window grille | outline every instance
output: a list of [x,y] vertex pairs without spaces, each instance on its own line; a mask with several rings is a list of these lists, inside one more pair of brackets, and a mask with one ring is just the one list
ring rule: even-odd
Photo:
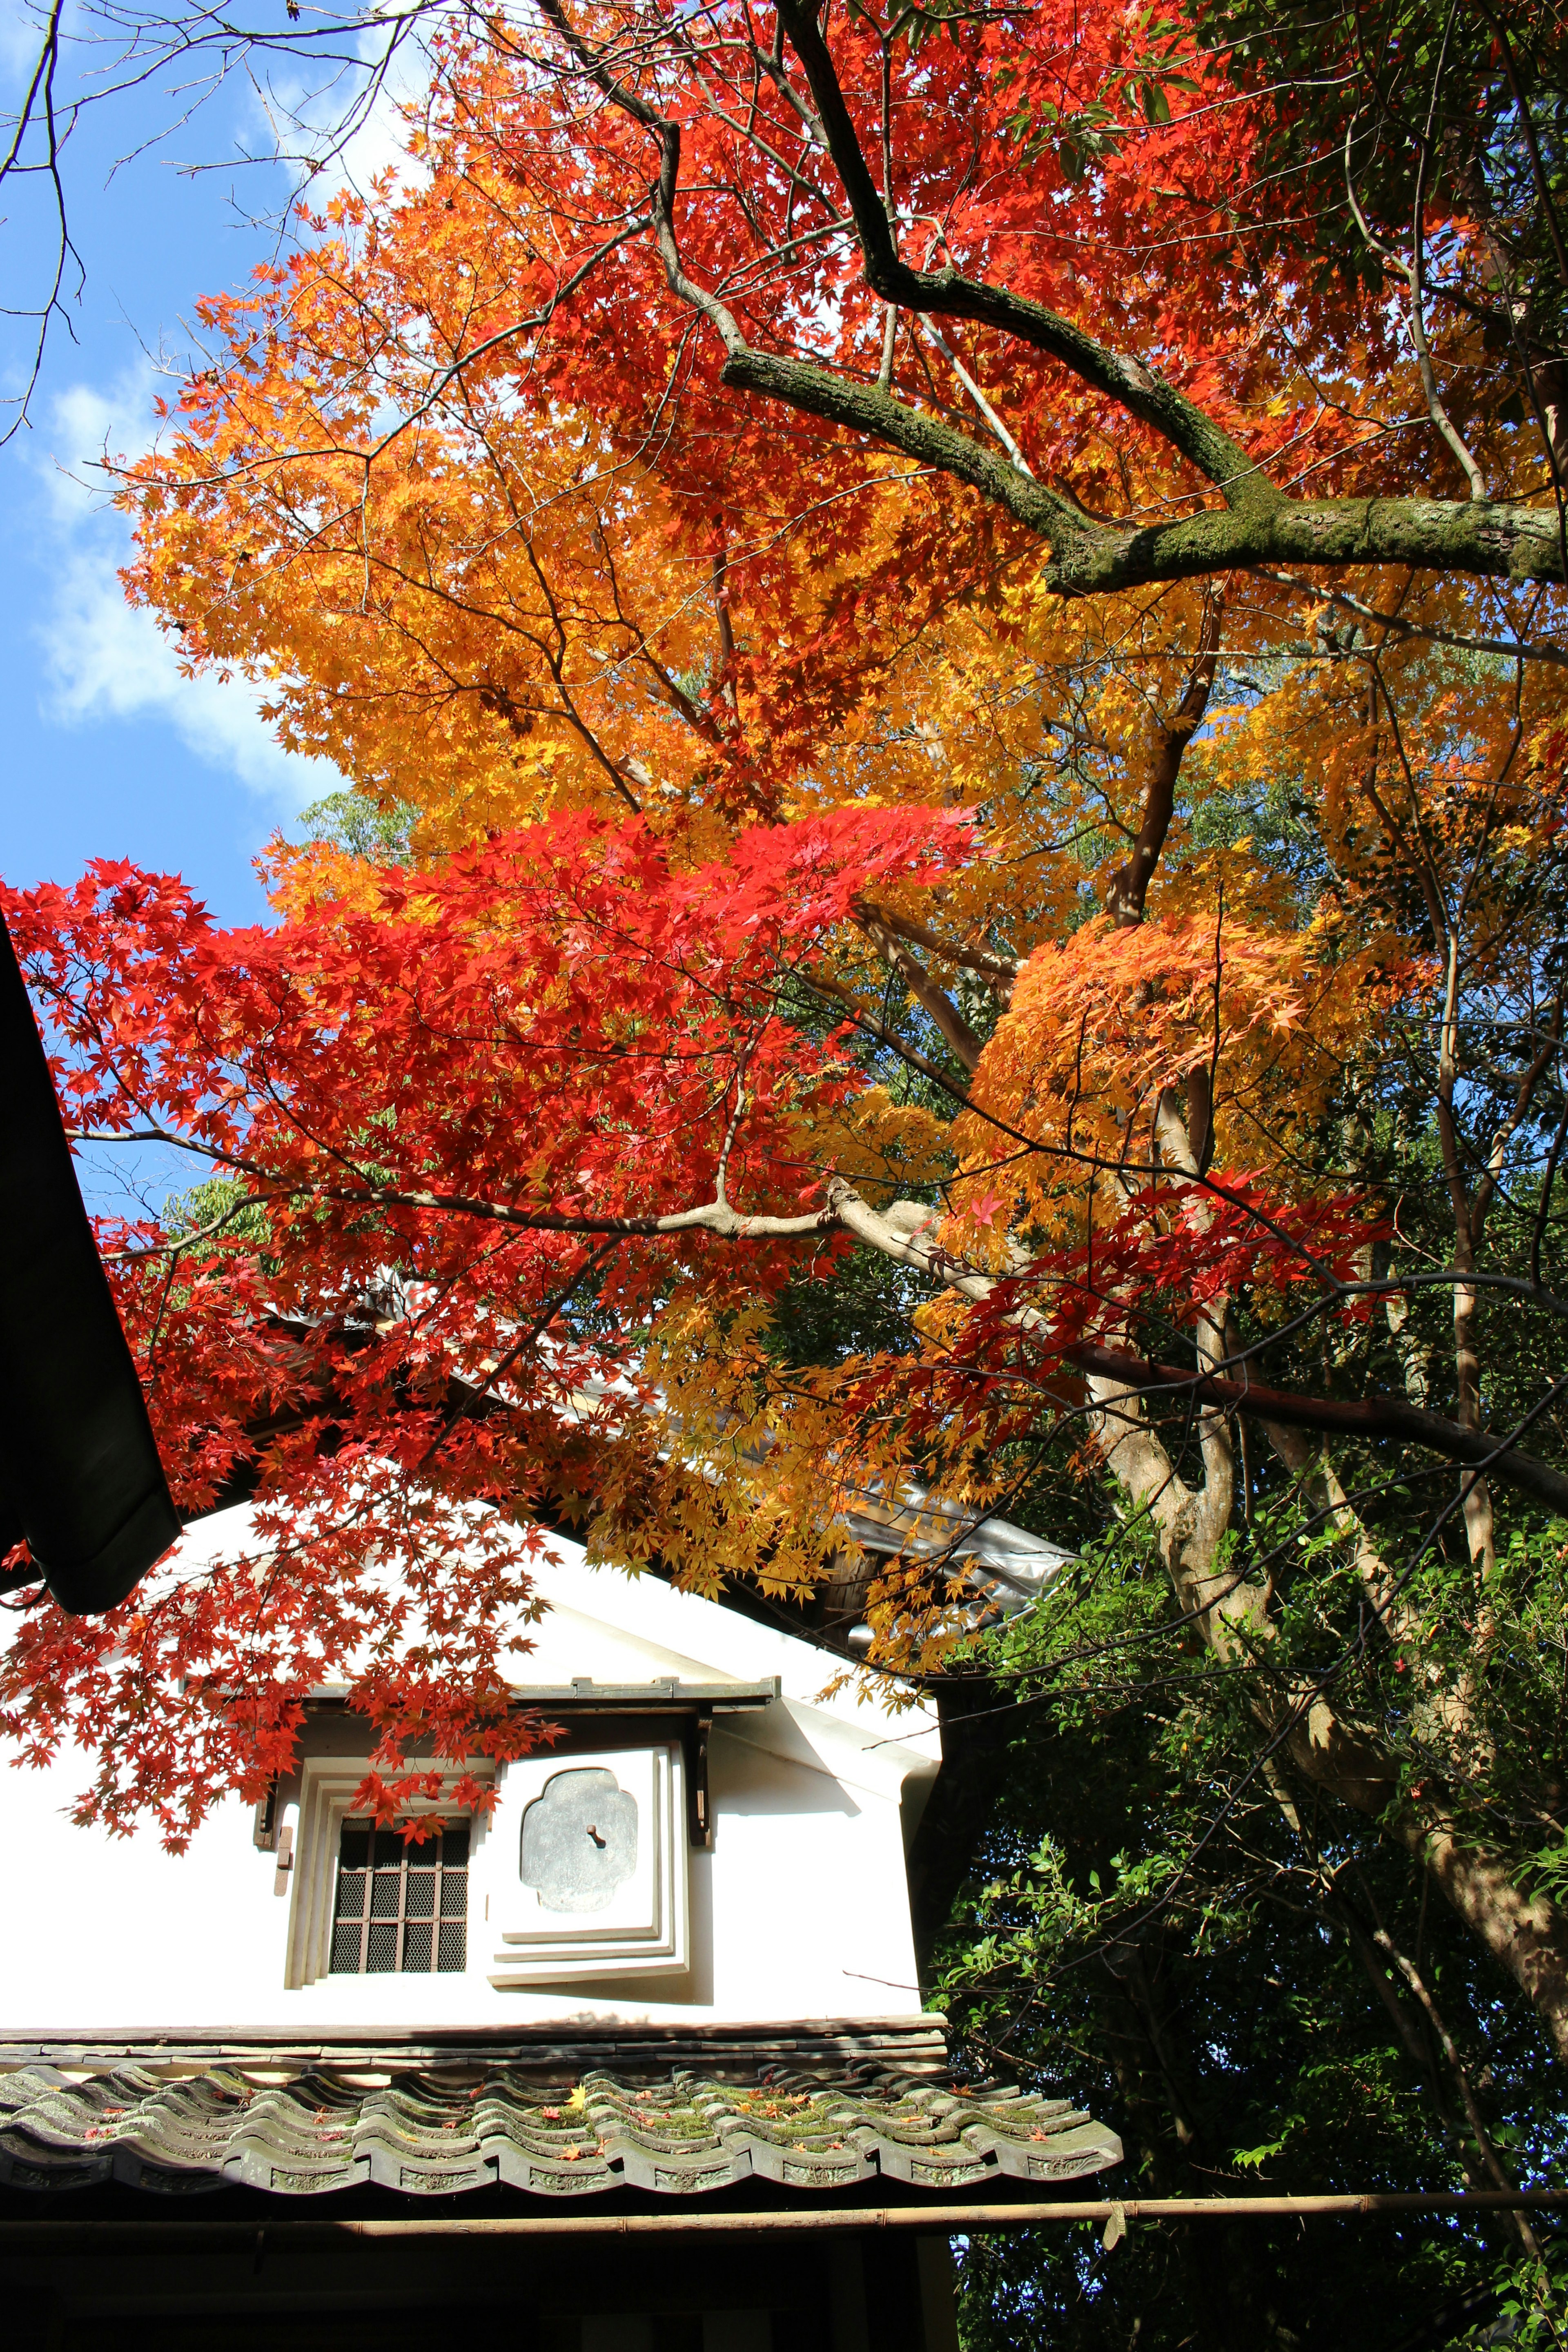
[[453,1825],[416,1844],[406,1843],[398,1829],[376,1829],[362,1822],[346,1822],[342,1830],[331,1959],[331,1973],[460,1972],[466,1969],[468,1825]]

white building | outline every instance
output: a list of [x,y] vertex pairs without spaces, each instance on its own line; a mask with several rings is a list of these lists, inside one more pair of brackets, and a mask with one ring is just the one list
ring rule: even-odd
[[[334,2347],[424,2338],[432,2309],[505,2307],[527,2340],[569,2352],[770,2352],[819,2344],[852,2352],[933,2352],[954,2344],[942,2231],[915,2209],[953,2198],[1025,2196],[1116,2161],[1115,2141],[1058,2102],[950,2086],[939,2021],[922,2011],[906,1859],[943,1761],[938,1717],[851,1685],[826,1695],[839,1664],[807,1638],[743,1610],[591,1567],[562,1538],[536,1572],[547,1606],[517,1697],[561,1727],[557,1744],[495,1771],[495,1808],[415,1846],[352,1815],[370,1735],[331,1688],[312,1696],[296,1769],[261,1807],[220,1801],[183,1854],[71,1826],[67,1810],[86,1779],[79,1755],[3,1782],[9,1885],[37,1891],[8,1917],[0,1966],[0,2280],[68,2352],[111,2318],[117,2344],[211,2342],[204,2326],[268,2344],[332,2310]],[[1049,1572],[1048,1549],[1002,1529],[995,1549],[1016,1585]],[[230,1543],[243,1515],[226,1514],[186,1541]],[[160,2235],[177,2200],[192,2255]],[[80,2239],[39,2231],[45,2210]],[[114,2230],[133,2252],[109,2259]]]
[[[468,1838],[461,1938],[451,1893],[447,1935],[363,1952],[331,1935],[343,1823],[370,1743],[366,1724],[327,1692],[310,1703],[299,1777],[283,1784],[259,1835],[251,1805],[221,1800],[180,1858],[163,1853],[153,1832],[129,1841],[71,1827],[66,1811],[88,1779],[83,1759],[68,1751],[46,1772],[16,1771],[4,1783],[7,1845],[22,1881],[51,1889],[6,1940],[0,2028],[273,2029],[287,2034],[408,2024],[535,2027],[560,2021],[709,2023],[921,2011],[903,1857],[942,1761],[935,1715],[895,1712],[854,1689],[824,1699],[836,1663],[816,1646],[658,1580],[587,1568],[578,1545],[560,1538],[536,1578],[549,1603],[518,1695],[564,1728],[560,1745],[500,1771],[497,1807]],[[584,1833],[584,1889],[587,1910],[554,1909],[521,1875],[524,1819],[535,1824],[588,1773],[614,1775],[636,1804],[635,1864],[601,1900],[619,1854]],[[101,1945],[110,1920],[118,1958],[106,1981]],[[234,1532],[211,1520],[199,1532],[215,1545]],[[429,1848],[406,1851],[416,1876]]]

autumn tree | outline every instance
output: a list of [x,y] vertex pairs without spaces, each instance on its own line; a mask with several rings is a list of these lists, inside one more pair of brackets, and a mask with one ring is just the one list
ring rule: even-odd
[[[126,477],[142,541],[132,584],[203,661],[264,678],[286,740],[335,757],[367,801],[417,813],[406,866],[318,846],[279,855],[278,929],[222,936],[172,882],[115,870],[6,902],[83,1132],[173,1140],[218,1178],[162,1224],[106,1235],[174,1473],[191,1508],[255,1488],[261,1553],[168,1575],[101,1630],[28,1602],[6,1672],[6,1723],[42,1755],[71,1727],[103,1758],[94,1802],[117,1820],[149,1803],[178,1836],[215,1786],[263,1779],[292,1738],[300,1689],[331,1664],[381,1727],[376,1801],[395,1803],[423,1742],[455,1758],[531,1736],[508,1711],[508,1644],[527,1638],[529,1524],[574,1518],[604,1556],[795,1600],[830,1586],[874,1631],[872,1666],[916,1679],[963,1671],[974,1612],[935,1509],[876,1579],[835,1532],[852,1500],[928,1489],[967,1522],[1047,1491],[1128,1568],[1132,1640],[1197,1657],[1181,1705],[1243,1693],[1222,1724],[1239,1784],[1264,1793],[1313,1902],[1378,1951],[1332,1841],[1409,1857],[1568,2055],[1568,1930],[1558,1905],[1563,1731],[1541,1643],[1558,1642],[1557,1168],[1563,1144],[1561,536],[1551,390],[1554,171],[1536,114],[1497,105],[1498,77],[1543,72],[1551,30],[1486,51],[1397,16],[1376,155],[1278,60],[1301,35],[1285,10],[1240,27],[1047,12],[827,17],[777,10],[559,9],[440,37],[407,184],[307,215],[297,252],[203,314],[210,346],[176,395],[163,447]],[[869,1262],[900,1285],[899,1328],[791,1355],[796,1300]],[[1057,1653],[996,1667],[1048,1694],[1067,1670]],[[1348,87],[1365,19],[1331,53]]]

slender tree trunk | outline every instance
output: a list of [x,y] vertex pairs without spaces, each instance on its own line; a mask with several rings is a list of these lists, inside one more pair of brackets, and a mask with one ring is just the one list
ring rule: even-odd
[[[1346,1718],[1325,1692],[1286,1682],[1269,1683],[1261,1676],[1254,1711],[1268,1736],[1279,1741],[1306,1781],[1372,1819],[1430,1870],[1436,1886],[1542,2017],[1560,2061],[1568,2066],[1568,1919],[1546,1896],[1522,1894],[1505,1859],[1465,1841],[1442,1809],[1401,1796],[1398,1762],[1374,1730]],[[1100,1412],[1101,1451],[1131,1499],[1155,1524],[1173,1590],[1212,1652],[1228,1664],[1264,1666],[1276,1640],[1268,1588],[1215,1572],[1214,1561],[1229,1518],[1228,1450],[1218,1429],[1201,1433],[1208,1475],[1196,1492],[1180,1478],[1135,1395],[1091,1381]]]

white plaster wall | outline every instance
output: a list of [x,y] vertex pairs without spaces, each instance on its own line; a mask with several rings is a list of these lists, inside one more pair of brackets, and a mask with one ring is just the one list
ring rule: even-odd
[[714,1846],[689,1853],[693,1965],[687,1979],[500,1991],[487,1981],[500,1934],[486,1916],[503,1885],[516,1888],[518,1822],[502,1777],[497,1814],[477,1837],[470,1870],[468,1967],[465,1975],[334,1977],[290,1992],[283,1988],[290,1895],[274,1895],[275,1859],[252,1844],[252,1808],[232,1798],[217,1804],[182,1857],[164,1854],[153,1830],[125,1840],[73,1826],[68,1810],[89,1779],[85,1759],[66,1750],[47,1770],[11,1769],[0,1780],[9,1885],[21,1895],[0,1937],[0,2027],[9,2032],[237,2027],[307,2037],[314,2028],[605,2021],[760,2021],[918,2011],[900,1809],[906,1781],[930,1780],[940,1758],[934,1724],[922,1715],[895,1716],[852,1692],[820,1699],[831,1664],[808,1644],[655,1581],[588,1568],[577,1546],[563,1542],[538,1579],[552,1605],[519,1678],[526,1683],[782,1677],[783,1703],[716,1727],[710,1753]]

